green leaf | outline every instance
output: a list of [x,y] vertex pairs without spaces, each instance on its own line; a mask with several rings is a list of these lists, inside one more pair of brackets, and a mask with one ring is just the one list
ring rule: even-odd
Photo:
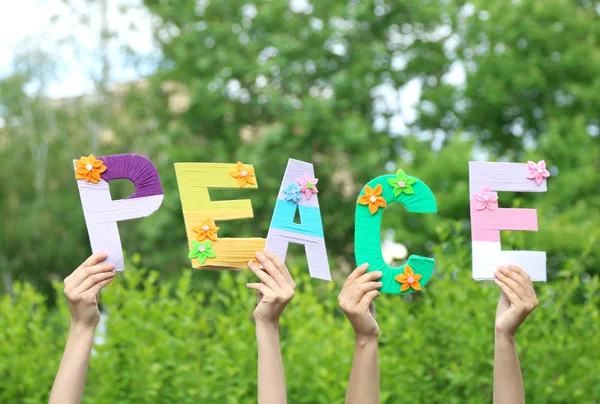
[[410,185],[406,185],[403,189],[403,192],[408,195],[411,195],[415,193],[414,189]]
[[413,185],[415,184],[417,180],[413,177],[408,177],[408,175],[404,182],[408,185]]
[[399,169],[396,174],[396,178],[399,180],[405,180],[406,176],[406,174],[403,169]]
[[201,263],[199,264],[203,264],[205,263],[207,259],[206,252],[203,252],[198,254],[198,261]]
[[189,259],[196,258],[199,252],[197,249],[196,249],[189,251],[188,257]]
[[394,195],[395,197],[399,197],[401,195],[402,191],[403,190],[399,187],[395,187],[394,190]]
[[388,184],[394,188],[398,187],[398,181],[400,181],[396,178],[392,178],[388,179]]
[[214,258],[216,257],[216,253],[212,250],[206,250],[205,253],[206,257],[210,258]]

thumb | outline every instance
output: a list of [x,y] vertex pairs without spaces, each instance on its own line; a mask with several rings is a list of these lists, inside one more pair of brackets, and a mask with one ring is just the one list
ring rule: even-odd
[[369,306],[369,310],[374,319],[376,318],[376,312],[374,304],[374,302],[372,301]]

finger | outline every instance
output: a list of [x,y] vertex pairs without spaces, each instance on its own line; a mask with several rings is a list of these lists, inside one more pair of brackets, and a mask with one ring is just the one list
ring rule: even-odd
[[108,256],[109,255],[105,252],[100,252],[92,254],[88,259],[87,259],[82,263],[80,267],[86,267],[95,265],[105,260]]
[[77,293],[82,293],[87,291],[99,283],[111,278],[114,278],[115,274],[114,270],[110,271],[97,273],[89,276],[76,288]]
[[262,283],[246,283],[246,287],[249,289],[251,289],[255,290],[260,291],[261,287],[263,286],[267,287]]
[[73,273],[69,278],[68,285],[64,285],[72,288],[77,288],[89,277],[98,273],[114,271],[114,263],[104,262],[90,266],[81,266],[73,272]]
[[361,295],[364,295],[373,290],[380,289],[382,286],[382,282],[365,282],[367,283],[358,284],[356,285],[357,289],[359,289],[361,293]]
[[521,301],[525,301],[527,297],[527,294],[524,289],[520,284],[520,283],[508,276],[511,271],[507,267],[501,266],[496,273],[496,277],[497,277],[511,288],[517,295]]
[[259,261],[264,269],[271,277],[277,284],[281,289],[283,289],[289,286],[282,273],[279,268],[275,266],[273,262],[261,252],[258,251],[254,254]]
[[268,251],[263,252],[275,265],[280,271],[284,277],[286,281],[292,288],[296,288],[296,284],[293,279],[289,270],[283,261],[273,253]]
[[[359,307],[362,308],[368,308],[372,304],[374,299],[380,296],[382,294],[377,290],[371,290],[370,292],[366,293],[359,303]],[[374,309],[373,312],[374,314]]]
[[356,279],[364,274],[365,274],[366,270],[368,269],[369,265],[368,263],[364,263],[356,268],[353,272],[349,275],[344,284],[344,287],[353,283]]
[[507,274],[510,278],[515,279],[523,288],[527,294],[528,298],[535,298],[535,293],[531,279],[529,275],[523,270],[519,267],[515,265],[509,265],[509,274]]
[[360,284],[369,282],[374,281],[381,278],[382,276],[382,272],[380,271],[372,271],[374,272],[370,272],[366,273],[358,278],[354,281],[354,284]]
[[277,283],[268,273],[260,269],[259,265],[252,261],[249,261],[248,265],[251,270],[259,279],[263,283],[269,288],[274,289],[280,289]]
[[495,282],[500,288],[503,294],[505,294],[511,303],[517,304],[518,303],[522,303],[522,302],[518,296],[508,285],[498,278],[493,279]]
[[268,287],[263,283],[247,283],[246,286],[248,289],[252,289],[258,291],[261,296],[257,303],[260,303],[260,300],[262,300],[262,296],[269,296],[275,293],[274,292],[274,291]]
[[359,284],[355,282],[349,287],[350,293],[349,301],[356,305],[359,305],[364,296],[368,293],[374,290],[380,289],[382,286],[382,282],[370,282]]
[[91,287],[86,293],[92,294],[93,295],[97,295],[102,288],[114,280],[114,276],[110,278],[100,282]]

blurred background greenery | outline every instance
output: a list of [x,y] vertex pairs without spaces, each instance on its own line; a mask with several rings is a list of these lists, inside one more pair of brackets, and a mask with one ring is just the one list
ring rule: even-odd
[[[340,362],[349,365],[349,333],[334,306],[339,283],[353,267],[353,222],[355,197],[369,178],[401,168],[425,181],[437,196],[438,215],[408,215],[398,205],[387,208],[381,233],[391,245],[402,243],[408,252],[437,258],[436,276],[422,297],[410,301],[385,296],[380,300],[384,339],[384,402],[411,401],[400,393],[405,378],[423,394],[416,402],[483,402],[490,398],[494,288],[470,280],[468,160],[547,161],[552,175],[545,194],[500,193],[500,206],[537,208],[540,232],[503,232],[504,249],[547,250],[550,285],[540,287],[542,306],[525,333],[531,340],[522,342],[529,398],[534,402],[595,402],[589,364],[600,364],[598,338],[584,339],[590,329],[598,331],[598,298],[600,209],[600,2],[588,0],[406,1],[291,1],[143,0],[46,0],[42,6],[64,11],[47,14],[47,32],[60,31],[53,46],[35,38],[15,47],[11,70],[0,78],[0,294],[4,294],[2,317],[19,314],[15,323],[0,323],[0,345],[12,344],[21,349],[1,355],[0,380],[12,380],[19,363],[31,363],[31,346],[50,352],[41,363],[45,379],[38,373],[11,386],[0,381],[0,399],[38,402],[45,396],[64,341],[64,308],[58,313],[52,281],[60,281],[89,255],[89,242],[70,161],[84,154],[138,153],[148,157],[157,165],[166,194],[162,208],[149,218],[119,224],[124,250],[142,266],[160,270],[162,286],[181,281],[181,268],[189,267],[185,234],[173,162],[247,162],[256,165],[259,191],[212,192],[215,199],[251,197],[256,218],[221,224],[223,236],[265,236],[288,157],[314,162],[320,182],[320,204],[335,283],[327,285],[305,279],[306,291],[295,299],[306,318],[283,335],[286,350],[298,350],[297,362],[287,362],[291,402],[339,402],[348,373],[339,374]],[[128,294],[140,288],[120,277],[115,282],[108,330],[106,358],[92,362],[92,378],[114,380],[103,387],[91,380],[93,402],[188,402],[178,396],[183,390],[208,402],[251,402],[255,388],[249,293],[230,294],[248,275],[211,272],[184,274],[194,292],[150,292],[143,300],[130,303]],[[166,346],[184,340],[196,348],[193,358],[168,349],[139,368],[170,376],[153,386],[153,397],[132,388],[136,378],[121,371],[139,360],[139,351],[158,349],[159,340],[125,324],[139,315],[157,323],[146,327],[172,331]],[[69,49],[88,69],[93,92],[66,97],[54,97],[51,90],[72,80],[62,72],[63,55],[55,49]],[[305,341],[345,329],[329,347],[345,346],[343,357],[329,356]],[[156,52],[147,52],[120,39],[135,35],[141,23],[150,27]],[[187,298],[190,317],[142,314]],[[307,272],[303,250],[293,247],[289,262],[300,275]],[[132,193],[132,184],[120,181],[110,185],[115,199]],[[115,29],[115,14],[134,15],[124,33]],[[114,72],[125,65],[137,74],[129,81],[118,80]],[[241,373],[248,379],[231,390],[217,391]],[[229,340],[239,356],[219,362],[230,347],[218,345]],[[447,312],[433,311],[436,299],[451,306]],[[407,335],[424,339],[413,353]],[[421,310],[431,310],[428,323],[418,318]],[[576,344],[594,345],[566,355]],[[175,393],[179,374],[187,388]],[[449,342],[436,349],[440,335]],[[418,332],[432,333],[430,342]],[[451,319],[456,328],[441,326]],[[136,340],[149,344],[135,349]],[[120,304],[130,308],[120,315]]]

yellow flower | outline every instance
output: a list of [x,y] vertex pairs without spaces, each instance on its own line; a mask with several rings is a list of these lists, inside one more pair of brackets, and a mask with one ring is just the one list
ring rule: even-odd
[[245,186],[247,184],[256,185],[254,169],[249,167],[245,167],[241,162],[238,162],[236,166],[236,170],[230,171],[229,174],[233,177],[237,179],[237,183],[240,188]]
[[82,179],[87,182],[91,182],[95,184],[99,182],[101,178],[100,174],[105,172],[107,168],[101,160],[97,160],[92,153],[87,157],[81,156],[80,160],[75,160],[76,170],[76,179]]
[[220,228],[216,226],[214,221],[209,218],[203,220],[201,225],[196,226],[192,227],[192,231],[197,232],[196,240],[201,241],[206,240],[204,239],[209,239],[213,241],[217,241],[217,232]]
[[381,184],[379,184],[373,189],[367,185],[364,189],[364,194],[359,198],[358,203],[362,205],[368,205],[371,215],[373,215],[377,212],[380,207],[384,209],[387,205],[387,203],[381,195],[383,190]]
[[419,274],[414,274],[413,269],[407,264],[405,266],[404,273],[396,276],[395,280],[402,284],[401,291],[406,291],[410,288],[417,290],[421,290],[421,287],[418,281],[423,277]]

